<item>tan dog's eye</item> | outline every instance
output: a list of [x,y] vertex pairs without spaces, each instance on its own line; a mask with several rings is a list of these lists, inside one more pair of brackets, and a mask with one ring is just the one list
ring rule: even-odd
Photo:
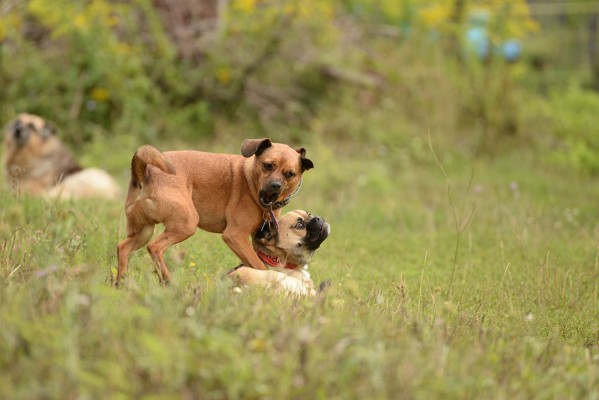
[[304,229],[306,225],[304,221],[303,220],[299,220],[293,227],[295,229]]
[[292,171],[287,171],[284,175],[286,179],[292,179],[295,175],[296,174]]
[[267,163],[263,163],[263,169],[267,171],[272,171],[274,167],[273,163],[271,163],[265,162]]

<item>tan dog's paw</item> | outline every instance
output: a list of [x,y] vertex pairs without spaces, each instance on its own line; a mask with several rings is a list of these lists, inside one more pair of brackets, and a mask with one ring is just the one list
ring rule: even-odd
[[313,283],[310,279],[305,279],[302,274],[292,270],[285,271],[280,269],[257,270],[249,267],[242,266],[230,272],[228,276],[236,285],[243,286],[257,286],[266,288],[285,293],[301,296],[314,296],[316,293]]

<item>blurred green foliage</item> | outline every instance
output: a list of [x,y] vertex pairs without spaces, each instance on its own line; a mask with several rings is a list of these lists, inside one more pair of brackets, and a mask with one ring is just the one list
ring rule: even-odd
[[554,113],[555,131],[563,141],[566,150],[563,159],[567,164],[572,165],[581,170],[599,174],[599,127],[597,119],[597,114],[599,110],[599,96],[596,92],[582,90],[578,87],[571,87],[565,93],[553,94],[551,102]]
[[[219,7],[215,1],[138,0],[125,2],[109,0],[71,1],[7,0],[0,9],[0,119],[5,122],[21,111],[36,113],[54,121],[68,141],[75,144],[121,135],[133,135],[139,143],[171,138],[186,141],[236,129],[255,135],[279,135],[281,139],[298,139],[316,127],[319,132],[344,140],[371,140],[401,146],[431,136],[468,154],[490,154],[515,145],[540,146],[558,141],[567,145],[566,164],[593,173],[597,171],[599,148],[591,137],[599,124],[597,112],[586,113],[581,123],[580,110],[560,103],[572,100],[571,85],[593,110],[597,94],[584,87],[589,78],[587,69],[574,70],[570,59],[568,74],[549,74],[548,69],[559,71],[559,55],[545,45],[560,36],[541,29],[524,0],[477,1],[471,0],[402,1],[332,0],[232,0]],[[465,39],[469,29],[483,21],[490,51],[483,59],[470,51]],[[507,62],[497,51],[510,38],[523,42],[525,51],[517,62]],[[360,117],[365,113],[376,115],[375,124]],[[546,111],[559,106],[559,112]]]

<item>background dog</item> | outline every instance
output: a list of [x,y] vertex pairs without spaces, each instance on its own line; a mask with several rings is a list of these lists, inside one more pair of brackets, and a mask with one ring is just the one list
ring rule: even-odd
[[38,196],[46,196],[51,198],[74,199],[94,197],[101,197],[111,199],[119,197],[119,187],[110,175],[104,171],[96,168],[82,169],[59,139],[53,126],[40,117],[29,114],[20,114],[10,122],[5,134],[4,147],[4,163],[7,182],[15,193],[26,193]]
[[304,148],[295,150],[285,144],[273,143],[268,139],[247,139],[241,145],[241,155],[211,153],[196,151],[175,151],[162,153],[157,149],[148,145],[140,147],[133,156],[131,178],[125,208],[127,223],[127,238],[117,245],[118,267],[116,281],[117,286],[122,276],[126,272],[129,254],[147,244],[151,238],[156,224],[164,223],[165,231],[148,244],[147,248],[161,274],[162,280],[166,282],[171,278],[164,260],[163,255],[167,248],[192,236],[198,227],[209,232],[220,233],[228,246],[246,265],[259,269],[266,268],[253,250],[249,238],[268,219],[276,219],[280,210],[299,189],[303,172],[314,167],[312,161],[306,158]]
[[278,221],[278,229],[271,225],[267,225],[253,236],[252,244],[258,256],[268,266],[268,270],[258,270],[242,265],[230,271],[227,276],[240,285],[257,285],[300,295],[316,295],[316,290],[307,270],[308,264],[315,252],[330,233],[330,225],[324,221],[321,217],[313,216],[302,210],[296,210],[284,214]]

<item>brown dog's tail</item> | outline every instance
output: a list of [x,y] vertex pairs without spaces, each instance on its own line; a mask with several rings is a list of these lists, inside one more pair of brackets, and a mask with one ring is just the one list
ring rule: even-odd
[[174,167],[164,156],[158,149],[150,145],[145,145],[138,148],[132,159],[131,168],[131,184],[138,187],[148,178],[146,166],[148,165],[152,165],[169,174],[175,174],[176,172]]

